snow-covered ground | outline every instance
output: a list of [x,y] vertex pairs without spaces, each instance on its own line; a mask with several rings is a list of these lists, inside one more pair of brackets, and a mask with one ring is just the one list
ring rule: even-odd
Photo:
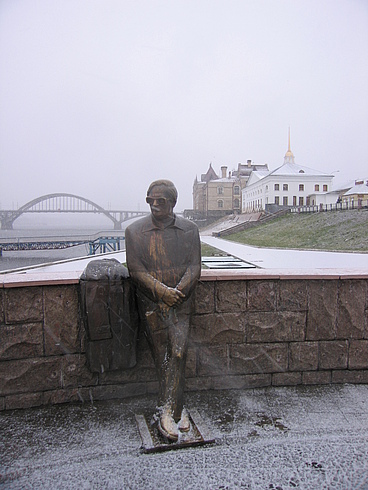
[[368,271],[368,253],[352,253],[334,252],[275,249],[249,246],[210,236],[201,236],[201,240],[205,243],[221,250],[229,254],[251,263],[259,267],[267,269],[355,269],[364,272]]
[[228,229],[237,225],[247,222],[253,221],[257,221],[261,215],[261,213],[248,213],[246,214],[231,215],[205,228],[201,230],[201,235],[206,236],[211,236],[213,232],[219,232],[223,230]]
[[152,414],[155,408],[155,396],[147,396],[124,400],[66,405],[6,412],[0,412],[0,488],[13,489],[143,489],[147,490],[232,489],[268,490],[296,488],[300,490],[345,489],[368,489],[368,385],[330,385],[199,392],[186,394],[188,409],[196,408],[216,439],[216,444],[152,454],[140,453],[141,441],[134,417],[137,413]]

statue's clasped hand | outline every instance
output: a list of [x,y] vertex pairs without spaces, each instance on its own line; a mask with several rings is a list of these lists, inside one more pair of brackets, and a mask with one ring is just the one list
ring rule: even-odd
[[166,305],[170,307],[177,306],[181,304],[182,304],[185,299],[185,295],[181,291],[176,288],[167,287],[164,294],[162,298],[162,300]]
[[161,301],[159,302],[159,306],[162,317],[165,319],[169,318],[170,314],[170,310],[173,313],[174,323],[177,323],[177,319],[176,314],[175,307],[183,303],[185,299],[185,295],[179,289],[167,287]]

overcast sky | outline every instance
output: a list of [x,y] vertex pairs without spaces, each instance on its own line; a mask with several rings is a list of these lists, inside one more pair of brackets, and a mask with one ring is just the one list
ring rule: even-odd
[[297,164],[336,174],[338,182],[368,176],[368,0],[0,0],[0,205],[3,210],[19,206],[41,195],[57,192],[78,194],[111,209],[146,209],[145,191],[152,180],[168,177],[176,184],[179,192],[178,211],[192,207],[192,187],[194,179],[207,171],[210,161],[218,174],[224,164],[231,170],[248,159],[260,164],[268,163],[270,171],[281,165],[287,148],[288,127],[291,126],[291,146]]

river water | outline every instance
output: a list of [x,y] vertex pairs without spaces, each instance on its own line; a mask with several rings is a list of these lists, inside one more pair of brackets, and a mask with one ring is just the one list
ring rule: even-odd
[[[45,226],[19,227],[12,230],[0,230],[0,243],[13,238],[15,242],[19,239],[32,241],[36,241],[41,238],[51,240],[60,239],[64,240],[71,239],[94,239],[100,236],[122,236],[125,232],[111,229],[106,229],[97,223],[98,225],[83,227],[83,224],[70,227],[65,227],[61,226],[57,227]],[[85,256],[89,254],[89,244],[84,244],[64,249],[50,250],[10,251],[4,251],[0,257],[0,271],[5,271],[45,263],[68,259],[76,258]]]

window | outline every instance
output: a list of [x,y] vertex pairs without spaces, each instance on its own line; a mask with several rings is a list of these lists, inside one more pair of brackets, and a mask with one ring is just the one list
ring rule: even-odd
[[240,194],[240,190],[239,186],[235,185],[237,186],[234,186],[234,195],[238,195]]
[[293,196],[293,206],[296,206],[297,204],[297,196]]
[[303,197],[299,197],[299,206],[303,206],[304,204],[304,198]]
[[327,192],[328,190],[328,185],[323,185],[323,192]]
[[304,191],[304,184],[299,184],[299,191]]
[[283,196],[283,204],[284,206],[288,206],[288,196]]
[[314,189],[315,191],[319,191],[319,184],[315,184]]
[[266,191],[268,191],[268,185],[266,185],[265,188]]
[[223,200],[218,200],[218,208],[223,208]]
[[279,196],[275,196],[275,204],[278,205],[279,205]]
[[274,184],[274,190],[277,191],[279,190],[279,184]]
[[240,204],[239,199],[234,199],[234,208],[239,208],[240,206]]
[[223,187],[218,187],[217,190],[218,195],[219,194],[223,194]]
[[288,191],[288,184],[283,184],[283,191]]

